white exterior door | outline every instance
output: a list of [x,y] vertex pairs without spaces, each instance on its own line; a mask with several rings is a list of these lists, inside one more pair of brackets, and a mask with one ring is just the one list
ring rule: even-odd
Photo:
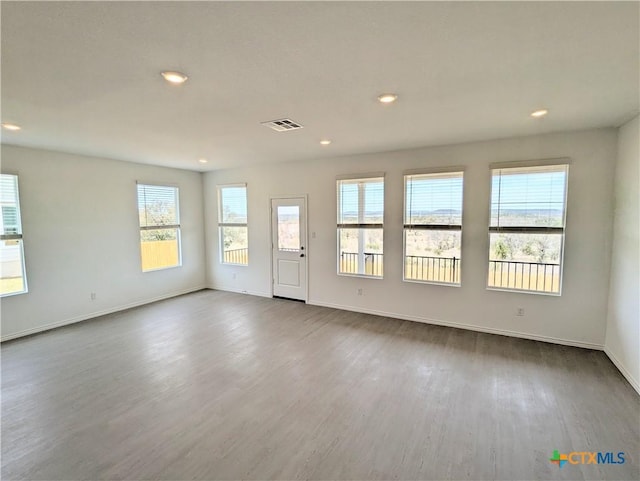
[[271,199],[272,222],[272,256],[273,292],[274,296],[307,301],[307,250],[306,201],[304,197],[296,197],[294,198],[277,198]]

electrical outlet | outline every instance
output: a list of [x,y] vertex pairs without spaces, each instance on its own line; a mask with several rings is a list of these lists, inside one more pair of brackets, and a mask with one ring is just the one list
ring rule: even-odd
[[525,311],[524,308],[520,307],[518,307],[516,312],[516,316],[523,316],[525,315]]
[[358,288],[357,290],[357,294],[358,296],[362,296],[363,294],[363,290],[362,288]]
[[232,275],[232,279],[235,280],[236,280],[237,276],[237,273],[233,273]]
[[90,295],[90,299],[93,301],[95,301],[97,297],[96,293],[92,292]]

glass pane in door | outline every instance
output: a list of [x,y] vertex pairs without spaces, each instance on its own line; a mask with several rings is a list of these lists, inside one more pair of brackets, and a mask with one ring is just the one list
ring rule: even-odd
[[300,218],[299,206],[278,206],[277,210],[278,226],[278,250],[283,251],[296,252],[300,250],[300,228],[299,224]]

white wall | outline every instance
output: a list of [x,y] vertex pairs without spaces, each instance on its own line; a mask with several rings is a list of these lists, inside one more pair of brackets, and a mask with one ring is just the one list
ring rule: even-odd
[[639,183],[640,171],[640,118],[637,117],[620,128],[618,140],[618,155],[615,176],[615,208],[612,249],[612,257],[608,315],[605,346],[605,351],[638,392],[640,392],[640,279],[640,207]]
[[[375,154],[205,173],[205,197],[207,276],[210,287],[267,296],[271,295],[269,231],[269,198],[273,195],[308,193],[309,233],[316,232],[308,245],[310,303],[383,314],[396,317],[569,343],[589,347],[602,348],[605,338],[612,221],[613,178],[617,138],[615,129],[603,129]],[[564,285],[561,297],[486,290],[490,180],[489,166],[491,162],[570,157]],[[449,165],[466,165],[465,180],[462,255],[463,261],[462,288],[402,283],[402,249],[403,169]],[[384,252],[385,256],[385,278],[381,280],[338,276],[336,272],[336,175],[386,171]],[[221,265],[218,260],[216,184],[248,182],[250,265],[246,267]],[[517,307],[525,308],[525,317],[515,317]],[[355,295],[358,288],[363,288],[363,296]]]
[[[18,173],[27,274],[29,289],[27,294],[4,297],[1,301],[1,334],[3,340],[99,315],[108,312],[204,287],[205,283],[205,264],[202,197],[202,177],[200,173],[12,146],[2,145],[2,172]],[[180,207],[182,230],[182,267],[146,273],[141,273],[136,191],[136,180],[152,182],[177,184],[180,188]],[[90,299],[90,292],[98,294],[95,302]]]

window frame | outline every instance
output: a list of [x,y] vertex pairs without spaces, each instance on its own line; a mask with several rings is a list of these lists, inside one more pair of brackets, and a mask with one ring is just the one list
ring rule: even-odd
[[[465,181],[464,177],[466,168],[463,166],[452,166],[448,167],[425,169],[416,169],[403,172],[403,235],[402,278],[403,282],[412,283],[436,285],[450,287],[462,287],[462,275],[461,260],[463,256],[462,241],[462,237],[464,217],[464,195]],[[460,265],[458,278],[458,282],[452,282],[412,279],[406,277],[406,234],[408,230],[454,231],[460,232]],[[423,176],[443,174],[457,174],[461,174],[462,184],[461,215],[460,225],[454,224],[415,224],[407,223],[407,180],[412,176]]]
[[[182,267],[182,248],[180,210],[180,190],[178,185],[165,183],[151,182],[136,181],[137,215],[138,215],[140,252],[140,267],[142,273],[147,273]],[[141,186],[167,188],[175,189],[175,207],[177,224],[170,224],[155,226],[144,226],[140,225],[140,210],[139,187]],[[150,269],[143,269],[142,240],[141,238],[142,232],[150,230],[176,230],[176,236],[178,255],[178,261],[176,265],[166,266]]]
[[[385,191],[386,185],[385,172],[375,172],[371,173],[354,174],[339,176],[336,179],[336,213],[337,217],[336,240],[336,271],[338,276],[355,277],[382,280],[384,277],[384,243]],[[341,272],[341,264],[340,237],[341,229],[380,229],[383,237],[383,245],[381,254],[376,254],[382,256],[381,268],[382,274],[380,275],[360,273]],[[372,181],[376,179],[381,179],[383,186],[382,190],[383,202],[382,223],[370,223],[360,222],[364,213],[364,190],[358,187],[358,223],[340,223],[341,217],[341,192],[340,187],[342,182],[354,182],[362,181],[362,185],[368,181]],[[358,270],[360,270],[360,257],[365,257],[366,253],[362,253],[358,252]],[[366,270],[366,259],[362,264]]]
[[[567,224],[567,207],[569,184],[569,174],[571,162],[570,158],[556,158],[549,159],[503,162],[489,164],[489,181],[490,185],[489,202],[489,220],[487,244],[488,248],[486,276],[486,290],[504,292],[560,297],[563,289],[565,251]],[[545,167],[564,167],[565,175],[564,183],[563,204],[562,227],[540,226],[492,226],[492,208],[494,171],[512,169],[532,169]],[[491,265],[491,235],[498,233],[524,234],[529,233],[536,234],[553,234],[561,236],[558,264],[559,268],[558,285],[558,292],[550,291],[526,289],[511,287],[498,287],[489,285],[489,277]]]
[[[248,212],[248,188],[247,183],[233,183],[229,184],[221,184],[216,186],[217,193],[218,217],[218,227],[219,263],[225,265],[245,267],[249,266],[249,244],[248,221],[249,217]],[[224,258],[224,250],[223,229],[226,227],[245,227],[247,234],[247,249],[246,263],[232,262],[226,262]],[[245,192],[245,202],[247,206],[246,222],[242,223],[234,222],[223,222],[224,216],[224,206],[222,200],[222,193],[225,188],[244,188]]]
[[18,232],[13,234],[4,234],[4,232],[0,232],[0,240],[4,242],[8,240],[18,240],[20,247],[23,289],[19,291],[0,293],[0,298],[15,296],[29,293],[26,265],[26,260],[23,234],[20,195],[19,178],[19,173],[9,172],[1,172],[0,176],[11,176],[15,178],[15,191],[16,213],[16,224],[18,228]]

